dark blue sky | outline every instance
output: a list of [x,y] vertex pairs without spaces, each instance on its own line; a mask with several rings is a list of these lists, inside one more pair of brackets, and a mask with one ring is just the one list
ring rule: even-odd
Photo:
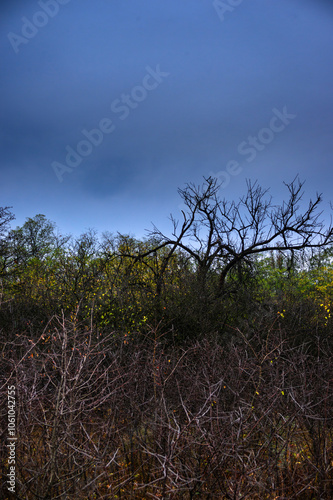
[[256,179],[280,201],[285,191],[282,181],[290,181],[298,172],[305,181],[306,196],[314,196],[316,191],[323,192],[326,209],[332,196],[333,168],[333,4],[325,0],[166,0],[16,0],[1,2],[1,115],[0,206],[12,205],[17,218],[14,225],[21,225],[25,219],[39,213],[56,222],[62,232],[80,233],[91,227],[104,231],[128,233],[142,237],[153,222],[163,229],[169,228],[168,215],[179,213],[180,199],[176,189],[188,182],[201,183],[203,176],[214,175],[225,182],[220,196],[235,200],[245,192],[246,178]]

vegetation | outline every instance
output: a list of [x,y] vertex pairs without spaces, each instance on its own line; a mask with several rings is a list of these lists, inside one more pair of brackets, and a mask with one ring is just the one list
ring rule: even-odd
[[[180,192],[186,207],[181,224],[172,217],[173,230],[170,238],[155,228],[143,242],[128,235],[104,234],[100,240],[92,230],[75,239],[57,234],[56,225],[39,214],[14,230],[9,227],[14,218],[9,206],[0,210],[0,248],[1,402],[7,401],[7,385],[16,386],[17,441],[17,486],[15,499],[92,499],[96,498],[233,499],[333,499],[333,320],[330,315],[333,301],[333,230],[320,220],[320,195],[301,213],[302,185],[297,179],[287,186],[289,199],[277,208],[258,185],[249,183],[247,195],[237,203],[218,199],[218,184],[209,177],[201,187],[190,185]],[[1,437],[3,478],[7,473],[7,430],[4,426]],[[1,418],[6,422],[7,403],[1,404]],[[4,495],[9,495],[4,481]]]

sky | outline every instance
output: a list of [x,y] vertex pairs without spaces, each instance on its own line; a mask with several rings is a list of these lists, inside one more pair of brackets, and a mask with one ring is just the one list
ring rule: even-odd
[[172,228],[169,218],[171,212],[178,219],[183,204],[177,189],[189,183],[202,184],[204,177],[213,176],[221,182],[220,197],[235,201],[246,192],[246,180],[250,179],[269,189],[278,204],[287,196],[283,182],[289,182],[298,174],[304,182],[305,200],[323,192],[323,211],[327,212],[332,199],[333,171],[333,2],[329,0],[138,0],[2,0],[0,7],[0,57],[2,65],[0,80],[0,206],[11,206],[16,218],[12,227],[21,226],[27,217],[43,214],[57,225],[61,232],[77,236],[91,228],[143,238],[154,224],[168,234]]

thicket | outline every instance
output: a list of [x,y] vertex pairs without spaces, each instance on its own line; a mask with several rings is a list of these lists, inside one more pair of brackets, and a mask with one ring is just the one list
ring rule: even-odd
[[297,213],[302,184],[288,184],[290,200],[277,208],[264,199],[265,192],[253,185],[239,204],[218,201],[215,183],[209,178],[201,189],[190,186],[180,192],[188,209],[180,226],[173,218],[173,236],[165,237],[155,228],[145,241],[130,236],[105,234],[100,239],[92,230],[75,239],[58,235],[55,224],[40,215],[27,219],[22,227],[10,229],[13,216],[9,208],[0,209],[0,251],[1,411],[2,485],[5,498],[11,498],[5,484],[7,471],[7,385],[15,385],[17,406],[17,499],[92,499],[96,498],[235,499],[329,499],[333,497],[333,369],[333,321],[331,314],[333,295],[332,228],[325,229],[315,212],[320,199],[311,202],[303,214]]

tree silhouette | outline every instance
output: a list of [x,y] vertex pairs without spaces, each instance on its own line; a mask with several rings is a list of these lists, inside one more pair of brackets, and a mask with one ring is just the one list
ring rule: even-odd
[[172,216],[173,229],[171,238],[155,227],[149,234],[158,240],[158,244],[144,253],[136,255],[135,259],[141,259],[164,247],[168,247],[170,252],[165,256],[166,262],[177,248],[185,251],[196,264],[200,276],[205,277],[211,268],[219,269],[219,292],[223,291],[226,279],[231,270],[246,263],[251,263],[251,257],[275,250],[292,253],[306,249],[323,248],[333,243],[333,229],[331,224],[327,228],[321,218],[322,212],[318,210],[322,199],[322,194],[317,194],[313,202],[310,198],[307,208],[303,211],[300,210],[300,203],[303,197],[303,183],[297,177],[290,183],[284,183],[290,197],[280,205],[274,205],[271,196],[255,182],[247,181],[247,193],[237,202],[218,198],[220,186],[215,178],[207,177],[202,186],[187,184],[185,188],[178,190],[186,208],[183,212],[183,220],[181,224]]

